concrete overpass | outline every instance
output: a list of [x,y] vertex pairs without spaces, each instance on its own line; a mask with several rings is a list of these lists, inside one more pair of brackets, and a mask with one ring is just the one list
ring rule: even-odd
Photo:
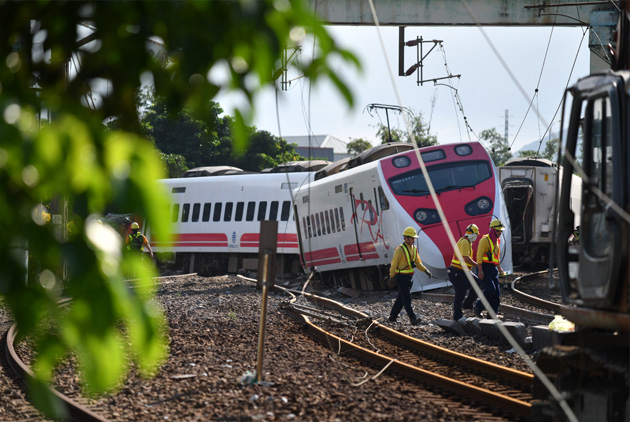
[[605,55],[601,46],[606,46],[611,40],[612,32],[616,26],[619,14],[617,2],[608,1],[535,0],[373,0],[374,14],[369,0],[307,0],[321,19],[332,25],[369,25],[400,26],[527,26],[577,26],[590,27],[589,44],[591,51],[591,72],[610,66],[603,59]]

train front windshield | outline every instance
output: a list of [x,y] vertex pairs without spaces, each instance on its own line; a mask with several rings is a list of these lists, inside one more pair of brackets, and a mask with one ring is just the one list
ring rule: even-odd
[[[428,173],[436,193],[440,193],[452,190],[457,190],[467,188],[473,188],[480,183],[492,177],[492,171],[487,161],[467,161],[442,164],[427,167]],[[404,196],[422,196],[430,194],[427,183],[420,168],[394,177],[389,180],[392,191],[397,195]]]

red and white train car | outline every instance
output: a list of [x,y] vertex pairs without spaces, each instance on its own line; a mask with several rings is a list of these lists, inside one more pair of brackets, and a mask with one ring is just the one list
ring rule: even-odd
[[[329,282],[370,290],[383,288],[394,250],[402,241],[402,230],[410,226],[419,230],[417,243],[422,262],[434,275],[430,280],[424,272],[416,271],[412,291],[420,291],[448,286],[447,269],[454,253],[428,189],[414,150],[389,155],[378,152],[378,146],[375,160],[360,156],[348,163],[346,170],[330,175],[318,173],[312,183],[300,185],[295,192],[296,216],[298,221],[302,257],[306,270],[316,270]],[[512,273],[511,229],[497,171],[490,157],[480,143],[472,142],[423,147],[420,152],[448,223],[456,239],[463,235],[467,226],[472,223],[478,226],[482,235],[487,233],[490,220],[498,217],[506,227],[501,236],[501,265],[505,272]]]
[[314,172],[296,172],[292,173],[256,173],[165,179],[161,182],[167,186],[172,197],[171,216],[174,227],[172,241],[158,240],[148,232],[147,237],[155,253],[174,253],[176,268],[208,275],[215,274],[235,273],[239,268],[256,269],[259,245],[260,222],[264,220],[278,220],[277,259],[279,271],[296,272],[300,270],[298,242],[292,204],[292,191],[312,180]]

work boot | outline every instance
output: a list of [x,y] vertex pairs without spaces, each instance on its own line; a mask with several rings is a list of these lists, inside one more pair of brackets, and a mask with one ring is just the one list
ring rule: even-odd
[[421,319],[420,318],[416,318],[412,320],[411,321],[411,325],[416,326],[420,324],[421,323]]

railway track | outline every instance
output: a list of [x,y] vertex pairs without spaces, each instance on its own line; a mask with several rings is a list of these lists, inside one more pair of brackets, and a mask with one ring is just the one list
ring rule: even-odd
[[310,334],[338,354],[354,357],[374,367],[415,381],[448,395],[452,394],[466,402],[476,403],[481,407],[505,413],[526,421],[530,418],[532,397],[530,390],[533,380],[532,375],[470,357],[411,337],[382,325],[365,314],[347,307],[338,302],[311,294],[285,290],[294,295],[299,294],[319,308],[297,304],[293,301],[286,305],[286,310],[303,323]]
[[[309,302],[293,301],[285,308],[306,327],[309,332],[337,354],[360,359],[380,371],[414,380],[414,384],[420,385],[428,391],[438,392],[446,400],[454,400],[467,406],[471,413],[482,411],[499,412],[511,419],[528,420],[531,409],[531,395],[528,390],[532,382],[532,375],[459,354],[405,335],[380,324],[367,314],[349,308],[340,303],[311,294],[278,288],[293,296],[303,295]],[[67,397],[57,392],[57,396],[63,399],[71,421],[96,420],[101,421],[112,420],[103,415],[112,415],[112,409],[98,409],[84,399]],[[16,334],[14,330],[7,336],[7,343],[13,343]],[[28,368],[24,365],[18,372],[28,377]],[[410,386],[412,392],[419,387]],[[11,365],[21,367],[17,362]],[[11,355],[7,348],[6,355]]]
[[[59,401],[59,405],[63,409],[63,413],[67,415],[68,420],[79,422],[108,422],[112,421],[100,415],[104,409],[95,408],[85,403],[78,401],[88,402],[83,399],[74,399],[69,397],[54,389],[49,388],[49,390]],[[33,372],[21,359],[15,349],[15,340],[17,336],[16,324],[13,324],[5,335],[4,348],[6,362],[14,374],[18,379],[22,385],[26,385],[34,376]],[[40,418],[42,414],[33,407],[26,412],[36,418]],[[44,418],[40,420],[48,420]]]
[[520,286],[530,279],[538,278],[549,275],[549,270],[542,271],[526,274],[515,279],[510,285],[512,294],[520,300],[538,307],[551,311],[556,314],[559,313],[562,306],[558,303],[552,302],[526,293],[521,290]]
[[[81,422],[113,422],[117,420],[116,418],[108,418],[103,416],[110,413],[107,409],[91,404],[89,400],[79,397],[71,397],[53,388],[49,388],[49,392],[58,399],[63,414],[67,415],[66,420]],[[25,386],[34,376],[34,374],[27,364],[22,360],[16,350],[15,345],[17,334],[17,327],[14,323],[4,335],[2,345],[4,351],[3,358],[19,384]],[[49,421],[36,408],[31,405],[30,408],[24,410],[25,415],[28,415],[28,420],[34,420]],[[64,306],[71,302],[69,299],[63,299],[58,302],[59,306]],[[130,280],[131,285],[133,286],[134,280]]]

